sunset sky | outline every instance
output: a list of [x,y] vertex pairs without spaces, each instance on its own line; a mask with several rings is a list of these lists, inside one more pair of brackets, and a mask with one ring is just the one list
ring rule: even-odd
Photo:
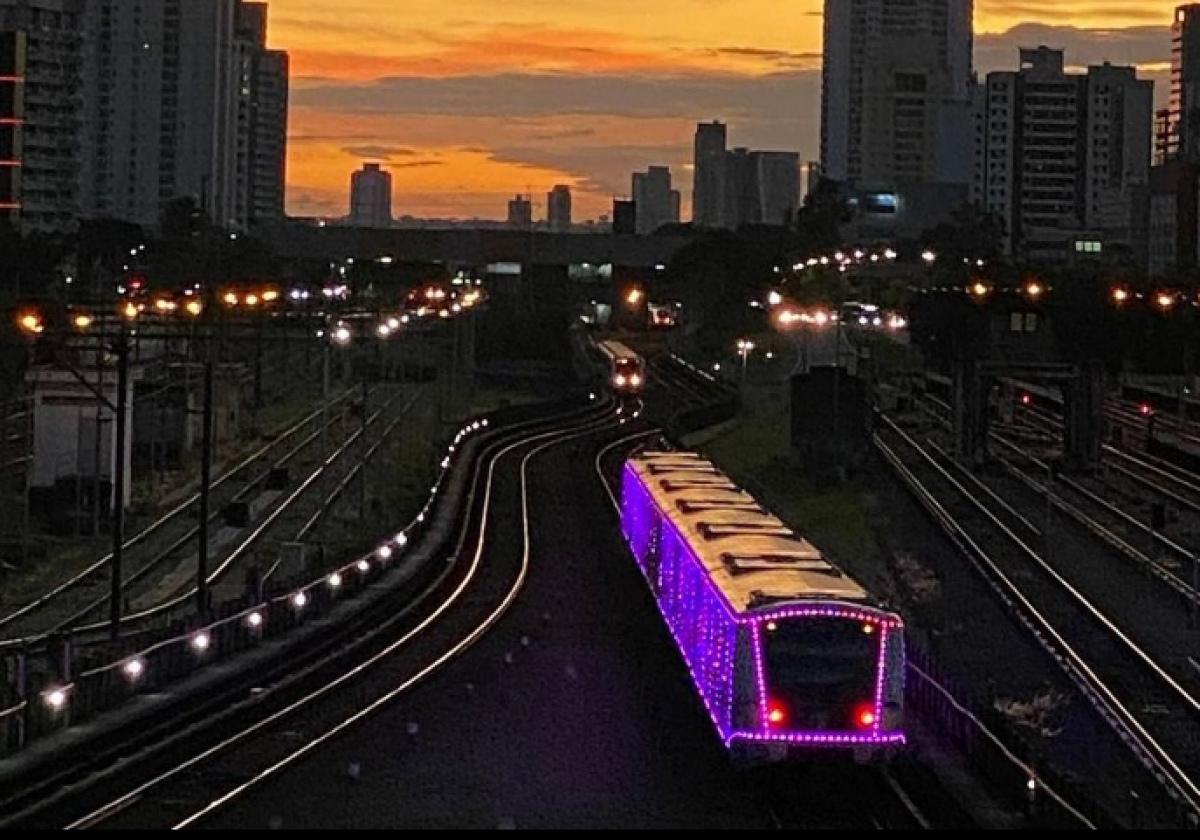
[[[689,203],[692,134],[697,121],[718,118],[731,123],[731,143],[746,146],[800,151],[806,160],[818,158],[822,0],[271,0],[272,46],[292,53],[292,89],[289,211],[296,215],[343,215],[346,211],[349,173],[365,160],[382,161],[396,176],[396,215],[501,218],[512,194],[533,191],[540,202],[556,182],[575,188],[577,219],[608,213],[613,195],[628,193],[631,171],[653,164],[671,165]],[[977,0],[977,68],[982,72],[1014,66],[1017,47],[1043,44],[1067,48],[1070,63],[1081,65],[1106,61],[1137,64],[1164,89],[1170,57],[1171,2],[1164,0]]]

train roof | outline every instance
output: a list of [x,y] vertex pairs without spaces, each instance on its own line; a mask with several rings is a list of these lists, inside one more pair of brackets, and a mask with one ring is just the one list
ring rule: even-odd
[[639,360],[642,356],[624,344],[618,341],[611,340],[601,343],[600,347],[601,351],[611,358],[616,359],[620,359]]
[[634,457],[629,465],[660,511],[669,519],[730,605],[740,613],[790,602],[820,600],[867,602],[871,600],[864,588],[825,558],[821,551],[768,511],[713,464],[700,456],[689,453],[651,453]]

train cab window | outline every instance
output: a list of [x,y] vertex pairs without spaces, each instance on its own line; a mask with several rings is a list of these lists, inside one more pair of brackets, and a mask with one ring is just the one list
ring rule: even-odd
[[770,698],[786,708],[790,729],[808,731],[857,731],[863,729],[862,709],[874,709],[879,662],[879,635],[865,635],[861,622],[837,618],[810,618],[783,622],[763,633],[766,689]]

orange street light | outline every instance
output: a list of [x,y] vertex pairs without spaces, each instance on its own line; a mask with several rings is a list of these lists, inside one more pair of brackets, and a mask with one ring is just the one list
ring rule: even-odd
[[193,317],[198,317],[204,312],[204,306],[199,300],[191,300],[186,305],[186,312]]
[[1155,299],[1156,305],[1164,311],[1169,311],[1174,308],[1177,302],[1176,295],[1164,292],[1158,294]]
[[137,319],[141,311],[138,305],[131,301],[126,303],[121,307],[120,312],[121,316],[127,320],[133,321]]
[[1112,290],[1112,299],[1118,306],[1126,303],[1130,300],[1131,296],[1130,292],[1127,289],[1118,287]]
[[30,335],[41,335],[45,330],[45,325],[41,313],[30,311],[20,315],[18,319],[18,326],[26,333]]
[[1025,292],[1028,297],[1034,300],[1040,299],[1046,290],[1042,283],[1038,281],[1030,281],[1025,287]]
[[639,306],[645,297],[644,293],[641,289],[635,288],[629,292],[626,299],[628,304],[631,306]]
[[987,297],[991,293],[991,288],[986,284],[980,281],[978,281],[970,287],[970,294],[977,299],[982,299]]
[[84,313],[78,313],[73,317],[72,322],[74,327],[79,330],[87,330],[93,325],[94,319],[90,314]]

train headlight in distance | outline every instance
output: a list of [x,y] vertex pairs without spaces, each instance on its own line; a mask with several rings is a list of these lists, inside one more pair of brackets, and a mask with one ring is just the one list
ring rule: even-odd
[[619,375],[615,377],[614,383],[617,387],[622,388],[626,386],[628,382],[627,378],[623,375]]
[[641,376],[636,374],[631,377],[630,384],[634,387],[640,387],[643,381]]

